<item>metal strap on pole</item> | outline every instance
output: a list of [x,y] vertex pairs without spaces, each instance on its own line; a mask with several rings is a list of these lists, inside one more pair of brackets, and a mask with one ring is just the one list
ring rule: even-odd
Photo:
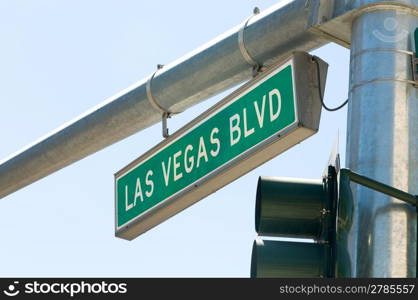
[[373,53],[377,51],[386,52],[390,52],[407,55],[411,57],[412,71],[412,80],[408,79],[390,78],[376,78],[372,80],[363,81],[352,86],[349,92],[351,92],[355,89],[361,86],[376,82],[388,81],[392,81],[401,82],[412,84],[415,86],[418,86],[418,72],[417,68],[418,60],[415,53],[411,51],[405,50],[386,48],[370,48],[370,49],[359,51],[358,53],[352,54],[352,59],[354,59],[361,55],[365,53]]
[[159,64],[157,65],[157,69],[148,79],[146,85],[146,91],[148,100],[153,107],[158,110],[162,113],[162,134],[165,139],[169,136],[169,131],[167,125],[167,118],[171,118],[171,115],[179,113],[180,112],[173,112],[168,109],[167,109],[157,102],[155,98],[153,97],[151,89],[151,84],[152,80],[157,72],[165,66],[163,65]]
[[261,68],[261,64],[258,63],[249,53],[245,46],[244,39],[244,31],[247,26],[248,23],[252,17],[260,13],[259,7],[255,7],[253,11],[253,15],[250,16],[243,24],[238,33],[238,42],[240,51],[245,61],[253,67],[253,77],[255,77],[259,72]]
[[397,82],[401,82],[411,84],[418,87],[418,72],[417,68],[418,60],[415,53],[411,51],[397,49],[385,48],[371,48],[369,49],[360,51],[352,55],[352,60],[359,56],[365,53],[372,53],[378,51],[387,52],[391,52],[399,54],[403,54],[411,57],[412,73],[412,80],[408,79],[394,78],[375,78],[371,80],[362,81],[356,84],[351,87],[349,93],[353,92],[357,88],[371,83],[378,82],[393,81]]

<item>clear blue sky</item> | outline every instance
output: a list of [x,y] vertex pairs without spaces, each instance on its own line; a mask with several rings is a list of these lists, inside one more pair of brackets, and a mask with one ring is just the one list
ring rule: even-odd
[[[0,200],[0,276],[59,276],[208,277],[249,276],[252,243],[256,235],[254,228],[254,207],[257,178],[261,175],[312,178],[320,178],[338,131],[340,132],[340,149],[344,161],[346,117],[346,109],[333,113],[323,111],[319,133],[272,160],[143,235],[130,242],[114,237],[114,191],[113,174],[161,140],[161,124],[157,124],[49,176]],[[263,10],[278,2],[271,0],[245,1],[198,1],[76,0],[0,0],[0,160],[96,105],[110,96],[152,73],[159,62],[165,65],[245,20],[256,6]],[[349,50],[336,45],[330,44],[313,52],[330,64],[325,100],[332,107],[347,99]],[[170,129],[175,130],[221,99],[224,93],[204,102],[169,120]]]

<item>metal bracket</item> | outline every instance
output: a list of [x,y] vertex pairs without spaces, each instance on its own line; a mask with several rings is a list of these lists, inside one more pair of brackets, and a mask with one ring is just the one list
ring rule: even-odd
[[354,182],[369,188],[387,195],[398,199],[402,201],[410,204],[418,208],[418,195],[413,195],[377,181],[373,179],[367,177],[356,173],[348,169],[341,169],[341,174],[347,176],[351,182]]
[[244,39],[244,31],[247,26],[248,23],[252,17],[260,13],[259,7],[255,7],[253,11],[253,15],[247,18],[247,19],[243,24],[238,33],[238,43],[241,54],[247,63],[252,66],[252,76],[254,77],[258,75],[261,72],[262,64],[258,63],[249,53],[245,46]]
[[146,91],[148,100],[153,107],[158,110],[162,113],[162,134],[164,138],[170,137],[169,136],[169,130],[167,124],[167,118],[171,118],[171,115],[179,113],[180,112],[173,112],[167,109],[160,104],[156,101],[152,94],[151,88],[151,84],[152,80],[157,72],[165,66],[161,64],[157,64],[157,69],[148,79],[146,85]]

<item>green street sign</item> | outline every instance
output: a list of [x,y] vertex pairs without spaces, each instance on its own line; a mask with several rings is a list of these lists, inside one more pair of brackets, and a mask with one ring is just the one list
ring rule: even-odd
[[[319,124],[321,108],[319,92],[324,90],[327,70],[327,64],[319,60],[321,78],[319,82],[317,66],[307,53],[297,52],[288,60],[267,70],[240,88],[140,157],[115,174],[115,196],[116,222],[115,226],[116,236],[130,240],[141,234],[255,168],[317,132]],[[318,89],[321,81],[322,88]]]

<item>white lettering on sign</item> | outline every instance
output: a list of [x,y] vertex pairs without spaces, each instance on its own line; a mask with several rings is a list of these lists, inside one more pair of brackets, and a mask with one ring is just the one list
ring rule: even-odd
[[[269,92],[269,97],[270,115],[270,121],[272,122],[277,119],[280,113],[281,109],[281,95],[278,89],[273,89],[273,90]],[[273,96],[275,95],[277,99],[277,108],[276,112],[273,113]]]
[[216,144],[217,146],[216,150],[211,149],[210,153],[212,157],[216,157],[219,153],[220,149],[220,140],[214,136],[215,134],[219,133],[219,129],[216,127],[214,128],[213,128],[211,132],[210,139],[211,144]]
[[[269,110],[270,122],[275,121],[279,117],[281,110],[281,95],[278,89],[275,88],[268,93],[269,105]],[[230,142],[231,146],[232,146],[240,142],[241,138],[241,125],[240,123],[241,117],[239,113],[237,113],[230,117],[229,121],[230,127]],[[260,104],[256,101],[253,102],[254,108],[254,112],[256,116],[258,122],[258,126],[260,129],[263,128],[265,117],[265,109],[266,95],[264,95],[261,102],[261,110],[260,108]],[[248,137],[254,133],[256,129],[255,126],[249,129],[247,119],[247,108],[243,108],[242,113],[243,124],[242,125],[243,129],[242,129],[244,138]]]
[[264,123],[264,115],[265,107],[266,97],[264,94],[262,102],[261,113],[257,103],[259,102],[255,101],[254,100],[254,105],[257,117],[258,122],[259,124],[259,128],[262,128]]
[[[213,127],[208,136],[200,136],[195,145],[189,144],[184,148],[172,154],[165,160],[161,162],[161,167],[165,185],[167,187],[173,182],[179,181],[186,175],[192,173],[194,169],[200,167],[211,159],[217,157],[221,150],[221,141],[219,137],[220,131],[219,127]],[[274,88],[265,95],[259,100],[254,101],[249,107],[244,107],[240,113],[233,114],[229,119],[229,137],[231,146],[237,144],[242,140],[252,135],[259,129],[263,128],[266,120],[274,121],[279,117],[281,110],[281,95],[278,89]],[[129,193],[129,187],[125,185],[125,210],[127,211],[136,206],[138,202],[143,202],[148,198],[152,197],[155,187],[152,178],[154,172],[149,169],[144,178],[137,177],[135,188],[131,190],[131,196]],[[250,127],[248,123],[248,119],[252,119],[254,124]],[[265,105],[268,98],[268,106]],[[141,186],[145,181],[145,187]],[[269,113],[265,110],[268,107]],[[198,149],[196,153],[194,149]]]
[[125,185],[125,210],[127,211],[131,209],[134,205],[132,203],[128,203],[128,185]]
[[189,157],[188,156],[189,151],[191,151],[193,150],[193,146],[189,144],[189,145],[186,146],[185,151],[184,159],[185,171],[188,173],[192,172],[194,164],[194,158],[193,156]]
[[151,170],[149,170],[146,175],[146,185],[150,187],[150,190],[146,191],[145,193],[148,198],[152,196],[154,189],[154,184],[153,180],[149,179],[151,178],[149,177],[153,175],[153,171]]
[[[239,142],[241,135],[241,130],[239,126],[240,124],[240,118],[239,114],[235,114],[231,117],[230,118],[230,136],[231,146],[232,146]],[[235,131],[237,134],[235,138],[234,139],[234,135]]]

